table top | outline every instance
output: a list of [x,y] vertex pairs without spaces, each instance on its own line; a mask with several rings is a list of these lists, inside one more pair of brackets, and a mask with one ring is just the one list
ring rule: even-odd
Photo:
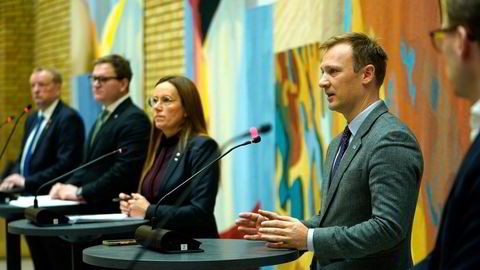
[[[0,216],[1,218],[12,219],[18,219],[24,217],[25,207],[20,207],[11,205],[7,203],[0,203]],[[88,207],[84,204],[78,204],[80,205],[58,206],[54,206],[44,207],[53,211],[66,214],[69,213],[77,213],[82,211]]]
[[126,220],[106,222],[84,223],[65,225],[42,226],[38,226],[25,219],[15,221],[8,223],[8,232],[14,234],[19,234],[37,236],[64,236],[66,235],[71,237],[78,236],[101,235],[130,232],[133,231],[139,226],[148,223],[148,220]]
[[[83,262],[100,267],[106,267],[118,269],[178,269],[176,270],[189,269],[224,269],[257,267],[284,263],[296,260],[299,256],[298,250],[292,249],[275,249],[266,247],[264,241],[256,241],[225,239],[196,239],[202,243],[200,247],[205,252],[195,253],[167,254],[146,249],[139,245],[123,246],[111,246],[99,245],[87,248],[83,250]],[[141,250],[143,252],[132,268],[130,268],[133,260]]]

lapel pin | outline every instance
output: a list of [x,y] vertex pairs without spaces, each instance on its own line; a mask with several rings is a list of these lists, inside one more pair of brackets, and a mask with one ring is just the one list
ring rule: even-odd
[[118,114],[115,114],[114,117],[114,119],[118,118]]
[[180,152],[177,152],[176,155],[178,158],[180,156]]
[[178,157],[177,159],[175,156],[174,161],[178,161]]

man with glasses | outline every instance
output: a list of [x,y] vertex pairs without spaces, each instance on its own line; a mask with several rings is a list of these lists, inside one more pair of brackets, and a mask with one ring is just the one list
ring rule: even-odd
[[[110,55],[97,59],[94,63],[94,67],[91,77],[93,95],[96,101],[103,104],[103,110],[91,129],[86,140],[84,150],[84,163],[92,161],[104,155],[121,148],[126,150],[121,153],[104,159],[76,172],[64,183],[57,183],[51,189],[49,194],[54,198],[67,200],[84,201],[89,204],[89,212],[94,213],[109,213],[118,212],[118,203],[113,203],[112,198],[116,197],[120,192],[129,193],[136,191],[141,171],[146,157],[151,125],[145,113],[133,104],[129,96],[129,86],[132,76],[129,61],[118,55]],[[40,257],[32,258],[37,269],[37,265],[41,265],[38,269],[71,269],[71,264],[69,252],[69,243],[57,237],[42,237],[37,240],[35,252],[44,254]],[[95,242],[85,242],[84,247],[96,244]],[[83,268],[89,268],[85,264]]]
[[1,178],[0,191],[24,190],[24,194],[33,194],[44,183],[69,171],[79,165],[82,160],[82,149],[84,141],[84,124],[78,113],[60,100],[60,95],[62,83],[62,75],[54,69],[38,67],[34,70],[30,77],[31,91],[33,100],[38,110],[28,115],[25,125],[24,134],[22,141],[22,147],[17,160],[5,170]]
[[65,184],[59,183],[53,186],[50,192],[51,197],[67,200],[76,200],[99,204],[104,211],[108,209],[115,212],[119,205],[111,205],[111,199],[115,197],[121,192],[135,192],[146,155],[150,130],[150,124],[148,118],[144,112],[133,104],[128,94],[132,73],[128,60],[118,55],[109,55],[95,61],[91,78],[93,90],[93,95],[96,101],[103,104],[103,110],[89,133],[85,146],[85,157],[84,164],[103,155],[121,148],[126,148],[125,152],[110,158],[101,161],[75,173]]
[[[480,269],[480,137],[475,135],[474,140],[463,161],[457,174],[444,207],[435,247],[426,259],[416,265],[415,269]],[[446,0],[446,18],[441,29],[432,31],[430,35],[435,49],[445,58],[447,78],[453,83],[455,94],[472,102],[472,119],[480,117],[474,108],[480,107],[480,0]],[[478,130],[479,126],[478,121],[472,121],[472,130]]]

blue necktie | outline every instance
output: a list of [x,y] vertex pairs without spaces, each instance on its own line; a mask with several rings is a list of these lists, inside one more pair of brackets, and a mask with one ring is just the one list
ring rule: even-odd
[[29,145],[28,144],[28,149],[24,160],[23,173],[24,177],[30,176],[29,167],[33,152],[33,147],[35,143],[35,141],[39,133],[40,127],[44,119],[44,116],[38,112],[38,116],[35,122],[34,128],[32,132],[33,132],[33,137]]
[[[339,164],[342,159],[345,152],[348,147],[350,138],[352,134],[349,129],[347,125],[342,134],[340,144],[340,149],[337,157],[335,160],[334,165],[333,165],[330,179],[333,179],[337,170],[339,166]],[[328,182],[331,183],[331,181]]]

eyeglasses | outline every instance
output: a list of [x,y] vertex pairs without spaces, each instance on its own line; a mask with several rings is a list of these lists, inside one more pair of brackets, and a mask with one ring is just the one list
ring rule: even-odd
[[147,99],[147,103],[149,107],[153,109],[159,105],[162,105],[163,107],[167,107],[174,103],[175,101],[176,100],[168,96],[164,96],[160,97],[156,96],[149,96]]
[[97,82],[101,85],[102,85],[109,81],[113,79],[118,80],[123,79],[117,76],[111,76],[107,77],[101,76],[94,76],[90,75],[88,76],[92,84],[95,84],[93,83]]
[[[442,44],[445,39],[446,33],[448,33],[456,31],[456,30],[459,25],[453,25],[451,26],[430,31],[429,33],[431,40],[433,46],[436,51],[441,52]],[[474,35],[472,34],[467,32],[467,38],[472,41],[476,39]]]

